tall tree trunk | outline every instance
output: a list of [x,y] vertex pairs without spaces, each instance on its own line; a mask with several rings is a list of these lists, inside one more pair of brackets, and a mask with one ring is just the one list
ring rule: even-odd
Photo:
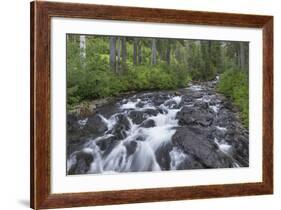
[[80,40],[80,54],[81,60],[83,63],[83,61],[86,57],[86,39],[85,35],[81,35],[80,38],[79,42]]
[[236,41],[234,45],[235,47],[235,51],[236,63],[238,68],[241,68],[240,53],[240,44],[237,42]]
[[170,64],[170,50],[171,52],[170,40],[168,40],[167,44],[166,57],[166,61],[169,66]]
[[212,56],[211,54],[212,52],[212,41],[208,40],[208,54],[207,52],[208,56],[208,69],[210,74],[211,74],[212,66],[212,58],[211,60]]
[[204,68],[204,72],[202,76],[204,80],[208,80],[209,78],[210,73],[211,75],[211,41],[209,41],[203,40],[205,41],[201,41],[201,51],[203,64]]
[[110,43],[108,44],[110,44],[109,49],[110,47],[110,68],[112,71],[116,71],[116,37],[110,37],[110,41],[109,39]]
[[116,71],[119,71],[121,63],[121,40],[119,36],[117,39],[117,64]]
[[141,64],[142,62],[142,51],[141,44],[141,40],[139,40],[138,43],[138,48],[137,46],[138,50],[138,54],[137,52],[138,56],[138,64]]
[[134,38],[133,43],[133,61],[134,65],[137,65],[137,61],[138,47],[138,39],[136,38]]
[[240,67],[242,70],[246,70],[246,59],[245,46],[243,42],[240,42],[240,47],[239,45],[240,49]]
[[123,69],[126,68],[126,64],[127,54],[126,41],[126,37],[122,37],[122,65]]
[[152,65],[158,64],[157,63],[157,51],[156,44],[156,40],[154,37],[152,40],[151,52],[152,50],[151,61]]

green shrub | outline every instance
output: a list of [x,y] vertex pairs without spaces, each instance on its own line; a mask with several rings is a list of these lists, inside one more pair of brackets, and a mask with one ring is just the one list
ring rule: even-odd
[[249,93],[248,80],[248,76],[246,72],[239,70],[230,70],[225,72],[221,75],[219,84],[218,85],[218,91],[222,93],[232,100],[235,105],[238,106],[241,111],[241,115],[243,122],[243,124],[247,127],[248,127],[249,119]]
[[[68,74],[68,104],[75,104],[82,100],[88,100],[117,95],[122,92],[133,91],[168,89],[173,89],[181,87],[186,87],[190,79],[187,70],[179,66],[170,66],[169,68],[162,65],[145,65],[133,66],[128,63],[128,69],[121,73],[115,73],[109,70],[109,65],[101,64],[103,65],[93,65],[90,61],[85,68],[75,69]],[[96,56],[96,63],[100,63],[101,58]]]
[[85,100],[90,100],[112,96],[115,96],[123,92],[134,91],[169,89],[173,89],[187,86],[190,78],[186,65],[180,64],[173,58],[171,58],[171,64],[168,66],[165,60],[161,61],[158,54],[158,65],[151,65],[151,48],[149,43],[142,42],[142,63],[137,65],[133,64],[133,42],[129,38],[126,43],[127,45],[127,57],[126,64],[122,66],[117,73],[110,70],[109,61],[109,42],[108,37],[95,37],[87,36],[86,58],[82,57],[80,53],[79,39],[73,39],[69,39],[67,43],[67,103],[71,106],[75,105]]

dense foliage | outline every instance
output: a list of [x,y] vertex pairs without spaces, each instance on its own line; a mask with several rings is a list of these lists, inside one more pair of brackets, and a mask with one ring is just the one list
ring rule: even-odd
[[76,104],[82,100],[100,98],[117,95],[122,92],[133,91],[165,89],[173,89],[187,86],[188,83],[191,79],[190,74],[188,73],[186,65],[180,63],[175,58],[171,58],[171,63],[167,65],[166,61],[160,60],[161,54],[158,54],[159,60],[155,65],[151,64],[150,59],[151,49],[145,45],[146,40],[141,40],[143,44],[142,51],[142,62],[139,57],[137,63],[134,63],[134,49],[132,40],[128,40],[126,44],[127,56],[125,63],[117,63],[115,69],[110,69],[109,51],[108,38],[104,37],[88,37],[85,52],[86,56],[81,56],[81,47],[76,37],[69,38],[67,44],[67,82],[68,104],[71,105]]
[[244,122],[247,126],[248,119],[248,43],[219,41],[200,40],[167,39],[122,37],[108,36],[90,36],[69,34],[67,37],[67,99],[68,105],[73,106],[85,100],[90,100],[113,96],[129,91],[133,91],[173,89],[186,87],[191,80],[203,80],[205,81],[214,79],[218,75],[222,75],[217,89],[228,97],[241,109]]
[[249,118],[249,99],[248,80],[248,76],[244,71],[234,70],[230,70],[225,72],[221,75],[221,78],[218,86],[218,90],[225,95],[231,99],[234,103],[236,105],[240,108],[243,121],[244,125],[248,128]]

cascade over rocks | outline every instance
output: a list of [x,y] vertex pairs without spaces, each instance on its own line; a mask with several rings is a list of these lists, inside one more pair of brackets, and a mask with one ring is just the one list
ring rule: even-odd
[[68,114],[67,119],[67,162],[68,174],[126,172],[172,170],[245,167],[249,167],[249,151],[248,130],[244,128],[239,119],[237,111],[233,105],[223,96],[215,92],[215,82],[201,82],[176,91],[156,91],[123,95],[96,109],[94,114],[85,117]]

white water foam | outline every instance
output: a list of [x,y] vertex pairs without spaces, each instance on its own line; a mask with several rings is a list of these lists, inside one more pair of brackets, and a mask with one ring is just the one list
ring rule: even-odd
[[203,90],[202,86],[200,85],[192,85],[189,87],[185,89],[187,89],[195,91],[199,91]]
[[169,153],[171,159],[170,166],[171,170],[177,170],[179,165],[189,156],[183,152],[183,151],[176,147],[173,147],[173,148]]
[[215,137],[215,140],[214,140],[216,144],[217,144],[219,148],[223,153],[228,154],[232,146],[223,141],[223,140],[219,142]]

